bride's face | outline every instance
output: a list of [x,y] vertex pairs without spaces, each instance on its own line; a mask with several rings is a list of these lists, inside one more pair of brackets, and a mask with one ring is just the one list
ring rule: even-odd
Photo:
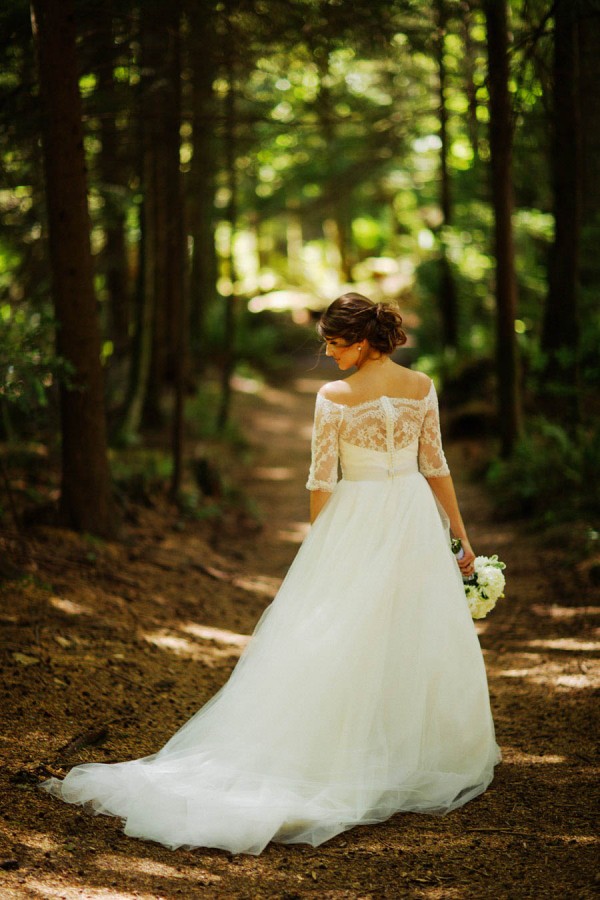
[[325,338],[326,351],[326,355],[334,359],[340,369],[344,371],[357,365],[361,356],[361,342],[356,342],[348,345],[343,339],[333,337],[331,338]]

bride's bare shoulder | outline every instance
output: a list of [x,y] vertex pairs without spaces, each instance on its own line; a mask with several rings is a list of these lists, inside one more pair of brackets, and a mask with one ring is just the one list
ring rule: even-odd
[[431,387],[432,382],[430,377],[422,372],[414,370],[410,370],[413,377],[413,384],[425,398]]
[[402,366],[398,365],[396,372],[396,388],[399,395],[404,395],[416,399],[422,399],[426,397],[431,387],[431,379],[425,373]]
[[335,403],[345,403],[351,395],[351,389],[344,379],[327,383],[321,387],[318,393],[323,397],[328,400]]

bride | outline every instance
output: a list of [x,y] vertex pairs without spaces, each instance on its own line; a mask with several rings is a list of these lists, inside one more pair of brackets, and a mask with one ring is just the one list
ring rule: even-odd
[[[225,686],[153,756],[115,764],[86,764],[73,767],[64,780],[50,779],[41,786],[69,803],[85,804],[96,812],[121,817],[128,835],[157,841],[169,847],[218,847],[237,853],[259,854],[270,840],[317,845],[358,824],[379,822],[400,811],[445,814],[486,790],[498,758],[481,649],[466,605],[461,575],[473,572],[474,553],[469,543],[442,448],[435,388],[426,376],[392,362],[390,353],[406,340],[397,309],[351,293],[336,299],[318,325],[328,353],[343,372],[355,367],[355,374],[323,386],[317,395],[309,481],[312,526],[275,599],[262,616],[248,646]],[[458,566],[450,548],[448,525],[466,552]],[[344,475],[338,481],[338,459]]]

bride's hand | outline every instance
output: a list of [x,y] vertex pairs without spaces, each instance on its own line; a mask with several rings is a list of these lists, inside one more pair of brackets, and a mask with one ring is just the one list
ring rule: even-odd
[[464,553],[461,559],[457,560],[461,573],[462,577],[471,577],[474,572],[474,566],[475,554],[468,539],[462,539],[461,543]]

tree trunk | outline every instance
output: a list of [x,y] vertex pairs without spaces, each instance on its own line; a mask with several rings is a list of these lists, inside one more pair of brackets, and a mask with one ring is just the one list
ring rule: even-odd
[[127,398],[123,420],[120,429],[120,439],[127,444],[137,438],[146,406],[151,372],[154,326],[157,303],[157,264],[158,198],[156,148],[161,139],[158,113],[153,108],[153,87],[156,67],[160,58],[160,44],[155,40],[147,19],[141,14],[140,29],[140,67],[141,73],[138,95],[138,110],[140,159],[139,163],[142,199],[139,209],[140,242],[138,278],[135,293],[135,328]]
[[443,344],[444,348],[456,348],[458,342],[457,305],[456,289],[448,257],[444,228],[450,227],[452,222],[452,210],[450,180],[448,168],[448,147],[446,95],[446,69],[444,56],[445,46],[445,36],[448,18],[445,0],[437,0],[435,5],[438,31],[435,50],[438,68],[439,92],[440,176],[441,204],[443,220],[439,235],[441,255],[440,262],[440,300]]
[[173,335],[168,312],[168,260],[167,243],[169,223],[168,176],[170,160],[168,130],[173,124],[169,107],[173,102],[173,86],[169,81],[173,42],[170,8],[165,4],[155,5],[152,17],[145,17],[142,9],[142,65],[144,76],[144,86],[142,94],[144,181],[146,288],[153,296],[153,316],[151,361],[143,413],[144,424],[152,428],[163,426],[161,399],[167,377],[169,353]]
[[125,209],[124,204],[125,182],[119,144],[119,135],[116,123],[117,105],[111,48],[113,43],[113,30],[111,18],[112,3],[101,11],[98,28],[105,54],[96,67],[100,100],[102,106],[100,118],[101,151],[99,155],[99,173],[104,204],[103,219],[105,242],[99,262],[105,277],[109,315],[109,334],[114,344],[115,357],[123,360],[129,349],[129,328],[131,315],[125,228]]
[[193,151],[189,181],[188,203],[190,230],[193,241],[189,294],[190,312],[190,340],[197,370],[205,367],[207,346],[204,334],[207,309],[215,303],[218,268],[215,240],[215,224],[214,199],[217,150],[211,116],[214,110],[214,96],[213,85],[217,71],[215,55],[212,51],[212,37],[215,26],[215,14],[214,5],[206,0],[202,3],[191,2],[189,14],[191,39],[189,51],[192,74],[193,132]]
[[50,256],[52,269],[54,302],[58,324],[58,351],[73,367],[72,386],[61,386],[60,397],[62,450],[61,512],[67,524],[75,528],[111,538],[117,534],[118,522],[112,495],[108,461],[102,368],[100,362],[100,333],[94,292],[83,136],[76,53],[75,4],[70,0],[57,4],[49,0],[32,0],[32,22],[38,57]]
[[461,0],[461,12],[464,53],[463,67],[465,82],[465,90],[468,101],[468,109],[467,118],[469,138],[475,161],[479,158],[479,126],[477,116],[477,89],[475,83],[475,65],[476,51],[471,33],[472,21],[472,13],[471,0]]
[[554,195],[555,236],[550,258],[548,292],[544,311],[542,347],[548,356],[545,385],[548,394],[558,390],[559,396],[568,395],[566,408],[560,411],[570,419],[577,418],[579,324],[578,319],[579,253],[581,222],[581,135],[579,101],[577,7],[569,0],[556,0],[554,9],[553,122],[554,128],[553,139],[552,170]]
[[490,139],[493,204],[495,219],[496,293],[497,308],[496,319],[497,392],[502,454],[505,458],[510,455],[521,428],[521,414],[518,357],[514,324],[516,316],[517,298],[512,221],[513,203],[512,170],[512,118],[508,82],[509,75],[507,10],[505,0],[484,0],[483,6],[486,18],[488,57],[488,74],[490,101]]
[[171,495],[177,499],[181,489],[183,469],[184,437],[184,409],[187,351],[189,330],[188,311],[185,293],[185,245],[184,210],[180,161],[181,89],[181,0],[171,0],[169,22],[170,51],[168,61],[169,102],[167,109],[167,126],[165,135],[167,204],[166,258],[167,280],[166,304],[169,327],[168,370],[172,378],[174,393],[172,424],[172,442],[173,474],[171,484]]
[[[581,125],[585,114],[585,127],[581,127],[581,196],[582,200],[581,219],[581,237],[579,274],[580,288],[579,304],[582,339],[596,318],[598,307],[598,287],[600,281],[600,205],[600,92],[597,88],[600,83],[600,10],[594,0],[588,0],[583,8],[584,19],[580,20],[579,33],[579,64]],[[581,340],[580,352],[592,356],[596,349],[592,341]],[[596,327],[596,341],[598,332]]]
[[231,10],[227,4],[227,25],[226,58],[228,85],[225,114],[225,151],[229,193],[229,201],[227,213],[230,229],[229,254],[229,278],[232,286],[229,296],[224,297],[224,332],[223,365],[221,376],[221,394],[217,420],[218,430],[223,431],[229,418],[231,399],[231,379],[235,367],[236,311],[237,302],[236,293],[236,272],[234,250],[234,243],[237,220],[237,196],[236,147],[236,115],[235,52],[233,25],[231,18]]

